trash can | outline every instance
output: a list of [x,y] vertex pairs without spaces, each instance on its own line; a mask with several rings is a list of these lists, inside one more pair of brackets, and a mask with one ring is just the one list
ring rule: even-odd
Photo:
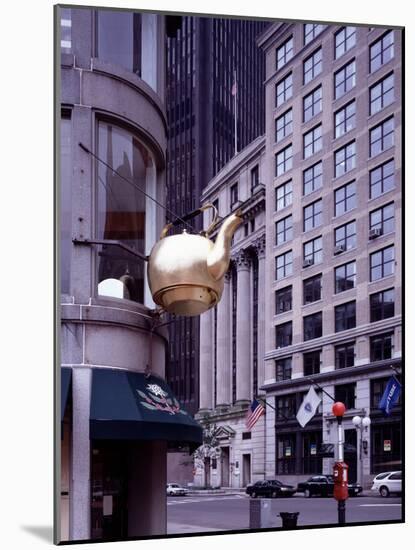
[[282,512],[279,514],[282,520],[282,527],[285,529],[295,528],[297,525],[297,521],[299,514],[299,512]]

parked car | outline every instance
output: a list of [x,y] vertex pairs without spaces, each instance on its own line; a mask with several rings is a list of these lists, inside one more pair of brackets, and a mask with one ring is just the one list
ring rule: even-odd
[[[297,492],[303,492],[305,497],[318,496],[333,496],[334,482],[333,476],[329,475],[319,475],[310,477],[307,481],[299,483],[297,487]],[[348,488],[349,496],[356,496],[364,490],[361,485],[356,483],[349,483]]]
[[264,481],[259,481],[253,484],[246,487],[246,493],[253,498],[260,496],[268,497],[272,498],[283,497],[290,497],[294,495],[297,489],[293,486],[285,484],[277,480],[266,480]]
[[187,489],[183,487],[176,483],[171,483],[167,484],[166,489],[167,496],[183,496],[187,495],[188,491]]
[[392,493],[402,493],[402,471],[392,471],[390,472],[384,472],[377,475],[373,480],[372,491],[376,491],[383,497],[388,497]]

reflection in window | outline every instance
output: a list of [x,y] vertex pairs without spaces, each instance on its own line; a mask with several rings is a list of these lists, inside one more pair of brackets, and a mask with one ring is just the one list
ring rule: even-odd
[[61,20],[60,18],[61,34],[61,53],[71,53],[72,45],[72,30],[71,9],[65,8],[61,8],[60,10]]
[[104,61],[120,66],[141,76],[141,14],[125,11],[98,10],[97,13],[97,56]]
[[[155,177],[153,162],[146,148],[131,134],[106,122],[100,122],[98,128],[98,156],[130,182],[129,183],[101,163],[97,165],[98,218],[97,223],[97,235],[98,239],[117,240],[143,254],[146,250],[145,242],[146,230],[146,197],[135,186],[145,190]],[[119,279],[124,285],[124,298],[140,302],[144,301],[144,262],[117,246],[103,245],[99,253],[98,264],[98,283],[108,279]]]
[[61,167],[60,191],[61,205],[60,211],[61,219],[60,265],[61,273],[61,293],[70,294],[70,263],[72,243],[71,240],[71,216],[72,210],[71,205],[72,195],[71,191],[72,179],[71,128],[71,118],[64,112],[61,119],[60,138],[61,153],[60,157]]

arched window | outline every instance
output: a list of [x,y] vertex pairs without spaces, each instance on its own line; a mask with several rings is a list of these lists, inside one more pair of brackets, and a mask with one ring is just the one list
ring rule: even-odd
[[[140,188],[151,196],[155,196],[156,182],[156,173],[154,161],[149,151],[133,134],[108,122],[98,121],[98,142],[97,146],[98,156],[118,173],[98,161],[97,165],[97,239],[118,241],[142,254],[147,254],[155,239],[155,204],[140,191]],[[98,253],[98,294],[131,300],[144,304],[146,263],[119,246],[105,245],[100,246]]]

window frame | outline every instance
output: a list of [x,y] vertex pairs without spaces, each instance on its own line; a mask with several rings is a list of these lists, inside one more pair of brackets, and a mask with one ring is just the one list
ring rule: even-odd
[[[288,347],[292,345],[292,340],[293,336],[292,329],[292,321],[289,321],[276,325],[275,326],[275,345],[277,350],[284,347]],[[279,331],[282,331],[280,335],[280,342],[279,339]]]
[[[311,376],[320,373],[321,367],[321,349],[319,349],[303,353],[303,376]],[[309,372],[307,367],[306,362],[309,358],[311,369]]]
[[[279,246],[293,239],[293,217],[291,213],[283,218],[280,219],[275,222],[275,245]],[[283,240],[279,240],[279,235],[282,235]]]
[[[369,231],[377,228],[381,228],[381,234],[384,235],[392,233],[395,231],[395,205],[394,201],[384,204],[377,208],[369,212]],[[372,218],[376,213],[380,213],[380,220],[375,223]],[[386,212],[392,205],[392,216],[386,217],[387,213]],[[389,224],[392,227],[388,227]]]
[[[275,257],[275,280],[280,280],[292,275],[293,269],[293,261],[292,250],[289,250]],[[284,261],[282,266],[278,267],[278,259],[283,257]],[[278,278],[278,270],[282,268],[284,275]],[[286,257],[290,257],[290,261],[286,262]]]
[[[276,61],[275,66],[277,71],[281,69],[291,60],[294,55],[294,46],[293,35],[289,36],[281,45],[276,48]],[[280,57],[279,52],[282,52],[282,55]],[[283,62],[280,64],[281,60]]]
[[[395,261],[396,263],[395,254],[395,249],[394,245],[389,245],[379,249],[371,253],[369,257],[370,280],[371,282],[383,279],[389,276],[394,275],[395,271]],[[382,268],[381,269],[381,276],[377,278],[373,278],[373,270],[378,267]],[[385,262],[384,258],[385,252],[390,250],[392,251],[392,258]],[[373,260],[376,255],[381,255],[381,263],[373,265]],[[392,268],[391,272],[385,274],[385,265],[391,264]]]
[[[319,198],[303,207],[303,232],[306,232],[315,229],[323,224],[323,199]],[[311,219],[311,225],[312,226],[308,227],[308,223]]]
[[323,320],[322,311],[303,316],[303,342],[307,341],[322,337],[323,335]]
[[352,329],[356,327],[356,300],[353,300],[337,305],[334,307],[335,333],[341,332]]
[[[303,97],[302,106],[303,104],[303,123],[309,122],[311,120],[316,116],[322,112],[322,106],[323,102],[322,98],[323,96],[322,85],[320,84],[309,93]],[[306,113],[311,111],[311,116],[306,116]],[[306,101],[310,101],[310,104],[306,106]],[[319,93],[319,97],[315,98],[317,93]]]
[[[312,81],[318,76],[322,73],[323,63],[322,46],[320,46],[304,59],[303,64],[303,85],[306,85]],[[307,66],[308,62],[312,63]],[[307,76],[311,73],[311,77]],[[317,58],[319,54],[319,59]]]
[[[306,196],[323,187],[323,161],[321,160],[303,170],[303,196]],[[311,183],[312,189],[306,193],[306,187]],[[306,181],[306,177],[311,171],[311,178]],[[316,168],[318,167],[320,168],[320,172],[316,174]],[[316,186],[316,182],[320,184]]]
[[[356,220],[351,220],[339,226],[334,228],[334,247],[340,246],[344,244],[345,246],[345,251],[351,250],[357,247],[357,231]],[[342,230],[344,230],[344,236],[342,237],[337,234]],[[354,225],[354,233],[349,233],[349,229]]]
[[[275,88],[275,106],[276,108],[280,107],[290,99],[293,97],[293,75],[291,71],[283,78],[276,83]],[[285,98],[279,102],[278,99],[281,95]],[[278,88],[283,85],[282,91],[278,92]],[[287,84],[287,82],[290,78],[290,80]]]
[[278,143],[286,138],[292,134],[293,128],[293,111],[292,107],[284,112],[275,119],[275,143]]
[[[373,158],[394,147],[395,143],[395,125],[394,116],[392,115],[380,122],[380,123],[369,129],[369,157]],[[374,145],[378,143],[379,141],[381,145],[380,149],[377,153],[374,149]],[[374,140],[373,134],[380,129],[380,137]],[[387,131],[386,128],[391,121],[392,123],[391,131]],[[390,135],[392,136],[390,145],[387,141]]]
[[[322,123],[318,124],[303,134],[303,158],[304,160],[308,159],[322,150],[323,146],[323,132]],[[311,140],[307,144],[306,141],[311,138]]]
[[[356,85],[356,60],[353,58],[346,63],[340,68],[334,72],[334,95],[333,93],[334,100],[338,100],[352,90]],[[353,64],[353,72],[349,75],[347,75],[347,68]],[[339,75],[340,76],[344,77],[340,80],[338,80]],[[350,80],[353,81],[351,85],[348,84]],[[340,93],[337,92],[340,90]]]
[[[356,180],[353,180],[335,189],[334,190],[334,216],[337,217],[341,216],[347,213],[356,208],[356,201],[357,195],[356,184]],[[338,211],[338,206],[344,204],[342,211]],[[338,194],[343,192],[343,197],[340,199],[338,199]],[[352,189],[352,192],[348,193],[349,189]],[[348,205],[351,203],[351,206]]]
[[[322,290],[322,273],[313,276],[302,280],[303,292],[303,305],[308,305],[317,301],[321,300]],[[306,297],[307,295],[311,295],[312,300],[307,300]]]
[[[356,142],[357,141],[353,140],[334,151],[334,178],[339,178],[356,168]],[[339,162],[338,157],[342,152],[344,159]],[[343,163],[344,165],[343,171],[338,171],[338,169]]]
[[[356,345],[355,341],[350,341],[336,345],[335,346],[335,369],[337,370],[345,368],[350,368],[355,366],[355,356],[356,358],[355,349],[355,345]],[[342,360],[340,357],[340,352],[344,351],[344,357]],[[352,364],[347,364],[351,355],[352,357]],[[349,351],[352,350],[352,353]]]
[[[313,266],[322,263],[323,259],[323,251],[322,236],[320,235],[303,243],[303,263],[309,259],[313,259]],[[312,252],[307,254],[306,253],[306,246],[312,244]],[[321,248],[316,249],[316,241],[320,241]],[[316,255],[320,254],[318,262],[315,258]]]
[[[275,153],[275,177],[280,177],[292,169],[293,165],[293,148],[292,143]],[[283,171],[279,171],[279,167],[283,166]],[[283,159],[280,163],[278,159],[282,157]]]
[[[382,36],[377,39],[369,45],[369,73],[371,74],[375,72],[383,66],[394,58],[395,50],[394,52],[395,41],[394,30],[390,29],[385,32]],[[372,49],[379,44],[380,42],[380,49],[379,53],[372,57]],[[392,37],[391,43],[385,47],[384,42],[389,35],[393,36]],[[392,54],[388,59],[384,60],[385,55],[385,51],[389,51],[391,48]],[[372,66],[375,59],[377,59],[380,55],[380,64],[374,67]]]
[[[334,55],[335,61],[341,57],[356,45],[356,26],[345,26],[335,32],[334,37]],[[345,46],[343,51],[339,55],[338,52],[339,45],[337,41],[338,36],[342,33],[345,35],[340,44],[344,44]],[[348,47],[348,42],[351,37],[353,38],[353,43]],[[353,29],[352,33],[348,35],[347,33],[348,29]]]
[[[279,358],[274,361],[275,369],[275,377],[276,381],[290,380],[292,376],[292,356],[288,356],[290,357]],[[287,366],[287,362],[289,362],[289,366]]]
[[[395,160],[396,159],[392,158],[375,167],[369,171],[369,198],[374,199],[379,197],[387,193],[395,188]],[[385,181],[389,181],[391,178],[393,183],[390,188],[385,190]],[[373,182],[372,177],[379,171],[380,173],[380,178]],[[392,165],[391,173],[387,173],[385,176],[385,170],[388,165]],[[375,195],[373,190],[378,186],[380,186],[381,192]]]
[[[280,211],[289,206],[292,204],[292,197],[293,193],[292,186],[292,180],[290,179],[275,188],[275,211]],[[282,197],[278,197],[278,190],[282,188],[284,188],[284,193]],[[284,204],[284,205],[279,208],[278,209],[278,204],[280,200],[283,200]],[[290,190],[287,192],[285,188],[289,183],[290,185]],[[290,198],[287,202],[287,197],[291,197]]]
[[[394,103],[395,99],[395,85],[394,72],[392,71],[383,77],[369,88],[369,115],[372,116],[383,110],[385,108]],[[385,90],[386,83],[390,79],[392,79],[392,86]],[[373,107],[378,100],[380,104],[379,106],[375,111]],[[378,91],[380,93],[373,98],[373,94]],[[391,99],[387,96],[392,90]],[[385,95],[387,98],[385,101]]]
[[[334,139],[337,139],[345,135],[356,128],[356,101],[357,100],[353,99],[334,112]],[[339,122],[337,122],[337,117],[344,112],[344,118]],[[352,106],[355,108],[351,114],[348,114],[348,110]],[[351,127],[347,126],[351,118],[353,122]],[[337,131],[340,127],[342,129],[341,133]]]
[[[275,315],[279,315],[287,312],[292,311],[292,285],[288,285],[288,286],[275,290]],[[279,310],[279,305],[283,304],[282,305],[282,309]]]
[[[356,288],[356,279],[357,275],[356,264],[356,260],[353,260],[340,265],[334,267],[334,293],[337,294]],[[339,280],[346,282],[351,280],[354,284],[352,286],[347,288],[347,283],[344,283],[340,285]],[[344,267],[344,275],[341,280],[338,276],[338,271]],[[349,266],[353,266],[353,270],[350,274],[348,273],[349,269],[348,270]],[[345,286],[345,288],[341,287]]]
[[[383,289],[377,292],[370,294],[369,298],[370,312],[370,322],[377,322],[384,319],[393,318],[395,315],[395,311],[396,297],[395,288],[393,287],[391,288]],[[391,293],[392,297],[392,302],[386,302],[384,296]],[[375,299],[379,299],[378,304],[374,304]]]

